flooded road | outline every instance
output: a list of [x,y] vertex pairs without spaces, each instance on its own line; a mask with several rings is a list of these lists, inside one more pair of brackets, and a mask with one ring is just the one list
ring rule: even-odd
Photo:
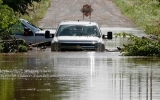
[[[119,56],[122,55],[118,52],[51,52],[50,48],[48,48],[44,51],[31,51],[27,53],[7,54],[0,54],[0,99],[3,100],[160,100],[160,58],[150,57],[129,57]],[[46,15],[39,23],[39,27],[52,27],[56,28],[59,22],[63,20],[86,20],[98,22],[101,27],[102,33],[106,34],[108,31],[112,30],[114,34],[121,31],[134,32],[133,34],[140,36],[140,37],[144,35],[142,31],[137,29],[131,28],[136,26],[126,17],[122,15],[120,11],[112,1],[113,0],[52,0],[53,2]],[[126,39],[120,38],[113,38],[113,40],[107,40],[105,46],[106,44],[107,49],[111,50],[126,43]],[[93,9],[94,10],[90,19],[87,17],[84,19],[82,14],[80,11],[84,4],[91,4]],[[126,28],[119,28],[117,27],[128,27]]]
[[[120,52],[57,52],[51,52],[51,49],[41,50],[39,48],[35,48],[35,50],[26,53],[4,54],[0,54],[0,94],[1,100],[159,100],[160,98],[160,72],[160,59],[153,57],[127,57],[121,56]],[[106,34],[107,32],[112,30],[113,34],[121,32],[127,32],[131,33],[140,37],[144,35],[143,31],[138,29],[132,28],[111,28],[101,27],[102,34]],[[112,50],[119,46],[121,46],[125,43],[127,43],[127,39],[121,38],[122,37],[116,38],[115,39],[114,35],[112,40],[105,40],[106,49]]]
[[1,100],[159,100],[160,98],[160,72],[160,58],[134,57],[128,57],[120,56],[120,52],[50,52],[50,48],[48,48],[44,51],[32,51],[28,53],[18,54],[0,54],[0,94]]
[[138,28],[134,28],[120,27],[100,27],[102,34],[106,34],[107,36],[107,32],[112,32],[113,34],[113,39],[109,40],[107,40],[109,39],[105,40],[105,46],[106,50],[113,51],[114,51],[118,48],[116,47],[122,47],[123,49],[123,44],[128,44],[132,42],[133,41],[129,41],[128,38],[129,37],[123,38],[124,37],[119,37],[115,38],[115,35],[118,33],[123,33],[123,32],[132,34],[140,38],[142,38],[142,36],[146,36],[146,33],[142,30]]

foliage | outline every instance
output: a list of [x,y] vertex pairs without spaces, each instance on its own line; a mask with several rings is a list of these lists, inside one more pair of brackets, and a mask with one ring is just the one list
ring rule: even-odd
[[136,25],[144,30],[145,30],[145,32],[149,34],[160,35],[160,16],[159,18],[160,14],[160,0],[114,0],[114,1],[120,8],[123,14],[127,15],[129,17],[133,20]]
[[3,50],[2,43],[0,46],[0,52],[4,51]]
[[25,42],[24,40],[14,40],[10,41],[3,41],[3,43],[1,43],[0,48],[0,52],[3,53],[9,53],[14,52],[12,53],[21,52],[27,52],[28,50],[28,46]]
[[128,37],[128,41],[129,40],[133,41],[132,44],[124,44],[124,47],[120,50],[123,55],[128,56],[159,56],[160,58],[160,37],[157,37],[156,40],[154,40],[146,38],[140,38],[136,36],[132,35],[134,34],[124,33],[117,33],[116,36],[116,38],[121,36],[125,38]]
[[14,12],[11,8],[6,5],[2,5],[2,1],[0,0],[0,35],[2,36],[3,35],[7,35],[11,33],[13,29],[12,27],[16,22],[17,24],[18,20],[14,13]]
[[[0,36],[1,40],[0,47],[0,52],[6,53],[11,52],[24,52],[28,51],[28,47],[25,42],[20,43],[14,42],[17,40],[11,37],[10,36],[10,35],[14,29],[13,30],[13,25],[17,24],[21,24],[20,23],[18,16],[24,18],[26,18],[23,16],[28,16],[30,20],[30,21],[35,23],[38,22],[39,19],[43,18],[44,15],[48,7],[50,6],[51,0],[43,0],[40,4],[36,3],[41,1],[41,0],[0,0]],[[29,7],[33,8],[33,11],[29,11]],[[28,14],[31,16],[26,15],[22,15],[24,14]],[[13,42],[7,42],[8,41],[15,41]],[[5,41],[7,41],[6,42],[2,42]]]
[[[13,30],[13,25],[17,24],[21,24],[20,23],[18,16],[24,18],[26,18],[23,16],[28,16],[29,21],[36,23],[37,23],[39,19],[43,18],[48,7],[50,6],[51,0],[0,0],[0,38],[3,40],[15,41],[17,40],[11,37],[10,36],[10,35],[14,29]],[[28,47],[25,43],[21,43],[13,42],[15,43],[7,42],[2,42],[1,40],[0,47],[0,52],[8,53],[9,52],[24,52],[28,51]],[[28,14],[31,16],[25,15],[23,14]],[[32,11],[28,10],[31,8]],[[37,3],[40,2],[40,4]]]
[[30,8],[28,8],[29,6],[34,8],[33,2],[39,2],[42,0],[3,0],[3,4],[7,5],[15,11],[13,12],[17,12],[20,13],[24,15],[24,14],[28,14],[28,11],[26,11]]
[[40,0],[42,1],[38,3],[36,2],[33,3],[34,9],[29,11],[28,14],[29,15],[20,15],[21,18],[28,20],[28,21],[34,23],[32,24],[38,25],[38,21],[44,17],[48,8],[50,5],[52,1],[53,0]]

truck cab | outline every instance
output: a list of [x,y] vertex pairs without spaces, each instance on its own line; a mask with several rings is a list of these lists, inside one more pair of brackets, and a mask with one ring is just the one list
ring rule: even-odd
[[[108,35],[106,35],[102,34],[101,30],[100,30],[99,26],[96,22],[82,21],[64,21],[66,22],[61,22],[58,27],[54,37],[52,40],[51,45],[51,51],[98,51],[102,52],[105,51],[104,39],[112,39],[112,32],[108,32]],[[50,38],[50,34],[46,34],[46,37]]]

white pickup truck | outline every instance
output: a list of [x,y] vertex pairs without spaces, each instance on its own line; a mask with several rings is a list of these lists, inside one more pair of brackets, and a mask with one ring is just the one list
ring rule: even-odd
[[[78,51],[105,51],[104,39],[112,39],[112,32],[108,32],[108,34],[106,35],[102,34],[102,33],[97,23],[96,22],[78,21],[64,21],[66,22],[61,22],[58,27],[54,37],[52,40],[51,45],[51,51],[73,51],[71,50]],[[50,34],[46,33],[45,36],[46,38],[50,38]]]
[[51,29],[47,29],[43,30],[43,29],[37,27],[31,23],[26,20],[22,19],[20,19],[21,23],[21,25],[16,25],[14,26],[16,30],[15,29],[13,33],[16,39],[20,39],[21,38],[25,40],[27,44],[28,43],[33,43],[44,42],[48,42],[52,40],[51,38],[45,38],[45,33],[48,32],[49,32],[52,37],[53,37],[56,30],[52,29],[51,31]]

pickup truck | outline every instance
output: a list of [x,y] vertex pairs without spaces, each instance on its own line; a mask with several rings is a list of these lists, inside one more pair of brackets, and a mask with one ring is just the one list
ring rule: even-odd
[[28,21],[24,19],[20,19],[21,24],[20,25],[16,25],[14,26],[15,30],[14,29],[13,33],[16,39],[20,39],[20,38],[25,40],[27,44],[28,43],[32,43],[45,42],[49,42],[50,40],[50,43],[52,39],[48,38],[45,38],[45,33],[49,32],[51,36],[54,36],[54,34],[56,30],[52,29],[45,29],[45,30],[38,27],[37,27]]
[[[51,47],[51,51],[99,51],[101,52],[105,51],[104,39],[112,39],[112,32],[108,32],[107,35],[102,34],[102,33],[97,23],[96,22],[84,21],[63,21],[65,22],[61,22],[58,27],[53,39],[52,38]],[[46,38],[50,38],[50,34],[48,33],[46,33],[45,36]]]

